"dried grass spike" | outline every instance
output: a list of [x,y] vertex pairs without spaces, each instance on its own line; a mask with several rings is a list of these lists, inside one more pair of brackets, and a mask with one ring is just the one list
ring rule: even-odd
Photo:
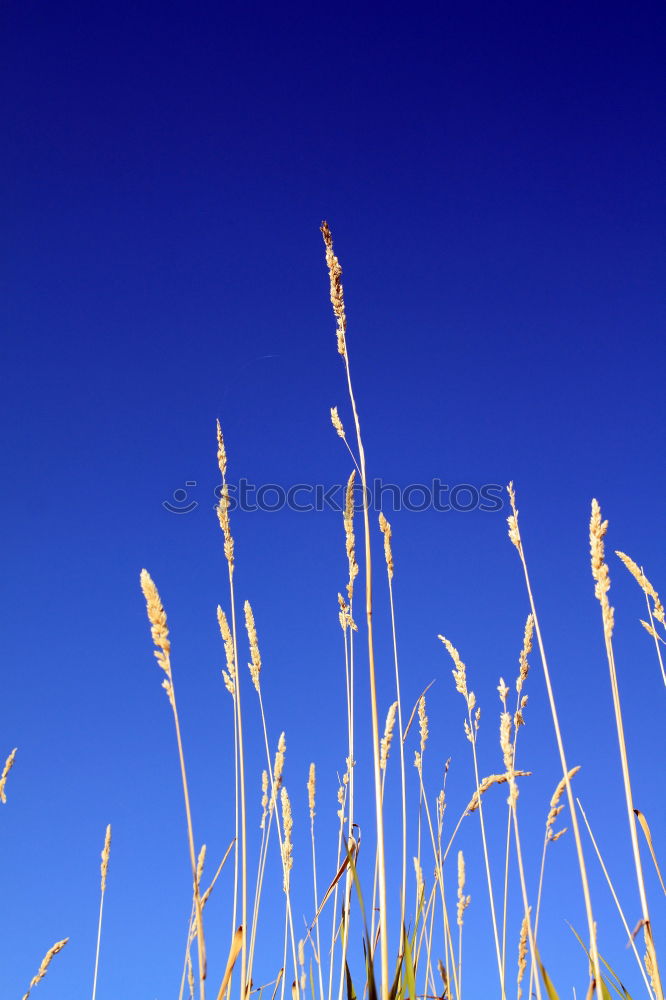
[[110,824],[107,825],[104,845],[103,850],[101,853],[101,892],[104,894],[106,887],[109,861],[110,857],[111,837],[112,829]]
[[1,775],[0,776],[0,802],[6,803],[5,785],[6,785],[7,778],[14,764],[15,757],[17,752],[17,748],[14,748],[7,758]]
[[218,464],[222,477],[226,478],[227,461],[226,450],[223,438],[220,421],[219,418],[216,422],[218,448],[217,453]]
[[359,571],[355,553],[354,518],[354,494],[355,470],[352,470],[346,489],[346,497],[344,519],[344,525],[349,571],[349,581],[347,585],[347,591],[350,603],[353,596],[354,581]]
[[345,433],[344,428],[338,413],[337,407],[333,407],[330,411],[332,424],[337,433],[339,437],[345,440]]
[[454,678],[456,690],[468,701],[468,694],[466,680],[466,667],[461,659],[457,650],[448,639],[441,635],[437,636],[444,644],[455,665],[455,669],[451,672]]
[[246,600],[244,606],[246,628],[250,645],[251,661],[249,667],[253,684],[258,694],[260,690],[260,685],[259,681],[261,668],[261,659],[258,644],[258,640],[254,616],[250,603]]
[[380,769],[385,770],[392,741],[398,703],[396,700],[389,708],[386,719],[384,734],[380,742]]
[[27,1000],[32,989],[44,978],[52,960],[65,946],[70,938],[65,938],[52,946],[44,957],[37,973],[30,983],[28,990],[24,995],[23,1000]]
[[[550,801],[550,811],[547,818],[546,825],[546,832],[549,832],[562,807],[559,807],[560,800],[566,788],[567,780],[564,776],[560,780],[556,788]],[[581,766],[577,765],[569,770],[568,777],[569,782],[580,771]]]
[[518,957],[518,966],[517,985],[518,989],[517,996],[518,1000],[521,998],[523,993],[521,984],[527,967],[527,951],[528,929],[529,914],[531,911],[531,906],[524,916],[522,921],[519,940]]
[[595,581],[595,595],[601,604],[604,632],[607,640],[611,639],[614,622],[614,612],[609,603],[607,595],[610,588],[610,580],[608,568],[604,561],[604,539],[608,526],[608,521],[602,521],[600,507],[596,499],[593,499],[590,523],[590,547],[592,574]]
[[288,794],[284,785],[281,790],[281,800],[284,838],[282,846],[283,874],[283,888],[285,893],[288,894],[290,885],[290,873],[293,866],[293,849],[292,838],[293,822],[291,806]]
[[324,239],[326,261],[329,273],[330,285],[330,297],[337,323],[337,342],[338,352],[342,357],[346,357],[346,343],[345,339],[347,326],[343,293],[343,288],[341,280],[342,269],[338,259],[334,254],[332,236],[327,222],[323,221],[320,228]]
[[308,780],[307,785],[310,819],[314,821],[315,813],[315,801],[316,779],[315,765],[313,761],[309,768]]
[[379,521],[380,529],[383,535],[385,556],[389,580],[393,580],[394,570],[394,566],[391,543],[392,529],[390,524],[382,512],[379,513]]
[[509,538],[520,553],[521,550],[521,539],[518,524],[518,511],[515,502],[515,493],[512,481],[507,485],[507,491],[509,496],[512,513],[507,519]]
[[423,694],[419,700],[418,712],[420,736],[420,750],[423,755],[429,734],[428,723],[428,719],[426,713],[426,702],[425,697]]

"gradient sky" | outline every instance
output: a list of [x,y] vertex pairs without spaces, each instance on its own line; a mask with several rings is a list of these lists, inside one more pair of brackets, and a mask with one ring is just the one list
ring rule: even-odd
[[[611,522],[607,550],[625,549],[666,589],[663,443],[664,7],[649,3],[303,5],[38,2],[3,5],[4,178],[7,252],[0,432],[3,442],[1,755],[20,747],[2,810],[0,975],[2,996],[20,996],[51,943],[70,934],[39,993],[60,1000],[88,995],[92,978],[101,849],[107,822],[114,828],[98,1000],[166,1000],[177,995],[190,890],[183,810],[172,722],[152,654],[138,571],[150,569],[167,608],[198,842],[207,842],[212,867],[233,836],[231,716],[214,606],[227,602],[224,561],[215,514],[215,418],[224,424],[232,481],[330,484],[346,480],[351,464],[328,419],[330,406],[352,425],[328,297],[319,223],[328,218],[344,270],[350,353],[371,476],[401,483],[516,483],[522,528],[571,763],[585,765],[576,782],[633,926],[638,917],[600,617],[589,569],[588,518],[593,495]],[[234,514],[238,595],[254,605],[264,664],[262,681],[272,743],[287,730],[287,782],[294,804],[298,928],[310,917],[306,777],[313,758],[319,773],[320,882],[333,875],[336,777],[345,757],[344,675],[336,596],[348,572],[339,514],[279,512]],[[528,606],[516,553],[506,538],[504,512],[394,514],[395,589],[405,700],[409,707],[432,679],[426,776],[433,797],[449,755],[450,824],[472,793],[472,770],[447,656],[435,636],[444,631],[459,649],[482,707],[482,771],[499,769],[497,678],[514,679]],[[641,592],[610,554],[617,651],[637,803],[649,816],[657,850],[665,857],[663,687],[651,641],[637,622],[646,613]],[[547,871],[541,952],[564,996],[585,995],[586,962],[565,921],[585,930],[572,841],[569,834],[554,847]],[[534,655],[520,763],[535,773],[524,784],[519,806],[533,893],[546,808],[560,774],[539,659]],[[478,826],[469,820],[461,842],[468,859],[468,998],[497,995]],[[590,865],[602,952],[641,996],[621,926],[590,850]],[[222,976],[228,944],[229,871],[209,904],[210,989]],[[381,719],[393,697],[385,583],[376,545]],[[247,686],[249,792],[256,822],[262,759],[257,707]],[[646,872],[662,956],[666,953],[665,904],[646,855]],[[360,670],[358,770],[367,770],[367,683]],[[177,516],[161,506],[187,483],[197,510]],[[280,875],[275,866],[264,912],[269,925],[280,917]],[[504,829],[505,796],[497,790],[489,815]],[[509,963],[513,981],[519,918],[514,908]],[[371,857],[373,815],[369,797],[362,821]],[[272,979],[278,957],[257,974]]]

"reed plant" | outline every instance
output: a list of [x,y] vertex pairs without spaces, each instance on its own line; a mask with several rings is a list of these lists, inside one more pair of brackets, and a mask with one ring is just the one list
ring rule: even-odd
[[[589,873],[591,856],[598,862],[610,889],[646,995],[652,1000],[664,997],[640,838],[647,844],[653,866],[664,889],[647,817],[634,803],[621,695],[622,671],[613,647],[614,613],[609,601],[610,575],[603,546],[608,527],[596,500],[592,501],[590,540],[592,580],[600,606],[633,867],[641,909],[639,928],[632,930],[584,809],[573,793],[579,764],[572,765],[558,708],[559,671],[546,654],[546,639],[536,605],[513,484],[508,485],[508,539],[517,552],[528,607],[513,685],[498,678],[498,769],[484,775],[480,756],[481,708],[463,655],[464,637],[439,636],[453,678],[450,693],[464,700],[463,735],[469,744],[472,779],[467,804],[450,829],[446,820],[448,763],[443,766],[443,781],[433,797],[425,775],[430,729],[426,691],[405,693],[400,667],[400,610],[394,599],[393,529],[382,511],[374,524],[369,504],[368,469],[360,413],[353,387],[341,266],[326,222],[321,227],[337,343],[354,431],[348,438],[337,406],[330,410],[331,423],[351,462],[342,521],[348,580],[337,595],[346,701],[346,734],[338,750],[344,762],[337,792],[337,826],[330,841],[322,842],[317,816],[316,761],[300,768],[308,802],[309,848],[306,856],[294,854],[295,813],[285,775],[299,768],[290,762],[286,769],[288,738],[274,731],[263,699],[260,630],[250,600],[242,600],[248,670],[243,669],[226,448],[220,423],[215,431],[221,486],[217,515],[222,535],[226,596],[216,613],[226,663],[220,677],[231,700],[234,804],[228,849],[207,888],[202,889],[207,849],[195,840],[196,803],[191,802],[175,688],[167,616],[159,590],[146,569],[140,575],[155,652],[174,725],[185,811],[184,836],[192,880],[179,998],[205,1000],[209,976],[204,921],[206,905],[227,861],[234,871],[222,895],[228,912],[228,941],[214,959],[219,978],[209,986],[209,995],[218,999],[254,996],[296,1000],[468,1000],[466,965],[490,944],[495,966],[487,968],[483,997],[559,1000],[558,964],[540,935],[545,867],[551,848],[565,833],[563,812],[574,841],[582,901],[587,925],[582,957],[588,999],[631,995],[602,955]],[[535,646],[544,679],[561,774],[549,799],[545,793],[543,839],[537,871],[529,870],[521,839],[520,788],[532,773],[518,759],[519,735],[528,714],[527,688]],[[479,942],[465,934],[469,861],[460,837],[477,819],[492,942]],[[663,657],[666,629],[663,604],[641,567],[623,552],[617,556],[638,583],[646,599],[647,619],[640,622],[653,639],[661,675],[666,685]],[[381,661],[376,654],[372,550],[382,541],[392,662]],[[265,761],[261,774],[247,773],[245,709],[248,696],[257,698],[260,723],[259,741]],[[109,825],[102,854],[101,890],[92,1000],[103,977],[99,951],[111,843]],[[505,823],[490,824],[484,803],[496,786],[507,792]],[[309,866],[307,898],[294,900],[293,865]],[[361,669],[367,673],[370,719],[359,719],[357,696]],[[281,921],[264,900],[266,884],[279,882],[283,894]],[[67,943],[65,938],[47,952],[23,999],[45,976],[51,962]],[[249,800],[256,793],[260,809],[259,846],[248,830]],[[416,796],[410,794],[406,762],[411,728],[415,742]],[[399,843],[399,864],[388,870],[385,833],[390,827]],[[399,770],[399,797],[388,805],[386,785],[390,768]],[[379,679],[393,690],[380,732]],[[371,775],[372,804],[360,799],[359,767]],[[0,777],[0,801],[6,802],[5,786],[17,751],[12,751]],[[362,536],[357,544],[355,486],[361,489]],[[519,900],[517,926],[510,926],[510,893]],[[515,972],[510,972],[509,943],[513,937],[517,950]],[[357,728],[371,732],[367,758]],[[272,971],[269,981],[256,979],[259,969]],[[637,946],[638,930],[643,936],[643,956]],[[296,913],[306,916],[302,935]],[[414,874],[413,890],[407,881],[410,866]]]

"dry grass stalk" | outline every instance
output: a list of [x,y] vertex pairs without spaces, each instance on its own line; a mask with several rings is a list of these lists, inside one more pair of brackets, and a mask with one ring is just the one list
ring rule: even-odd
[[492,877],[491,872],[487,838],[482,803],[482,783],[480,778],[476,742],[479,725],[480,709],[477,710],[473,720],[472,713],[476,705],[476,699],[473,691],[468,691],[466,667],[457,650],[445,636],[439,635],[454,663],[455,668],[452,672],[456,689],[465,700],[467,708],[467,717],[464,721],[465,734],[472,747],[476,787],[475,796],[469,806],[476,800],[476,806],[469,812],[478,809],[487,885],[501,993],[501,1000],[505,1000],[506,996],[504,966],[501,953]]
[[101,878],[101,892],[98,925],[92,996],[92,1000],[95,1000],[98,974],[101,940],[103,906],[106,888],[111,844],[111,825],[109,824],[106,829],[104,845],[101,854],[101,864],[100,868]]
[[156,586],[147,571],[143,569],[140,576],[140,580],[146,603],[153,641],[156,648],[154,654],[159,665],[166,675],[162,685],[165,689],[172,708],[176,733],[186,814],[188,838],[196,910],[200,1000],[205,1000],[206,955],[201,904],[196,879],[196,861],[189,793],[185,766],[185,762],[170,659],[170,644],[166,614]]
[[608,568],[604,561],[604,539],[608,526],[608,521],[602,521],[599,503],[593,498],[590,525],[590,542],[592,573],[595,584],[595,594],[600,602],[613,701],[626,803],[638,890],[641,903],[642,918],[646,951],[650,957],[653,974],[653,982],[657,1000],[664,1000],[664,996],[654,944],[637,833],[629,768],[617,673],[612,642],[613,610],[610,606],[607,595],[610,587],[610,580]]
[[363,502],[365,554],[365,576],[366,618],[373,756],[373,767],[379,884],[379,914],[381,949],[381,1000],[389,1000],[388,911],[387,902],[382,779],[380,765],[380,745],[372,614],[372,565],[366,463],[358,412],[352,384],[346,341],[346,331],[347,325],[341,279],[342,269],[334,252],[331,233],[327,223],[323,222],[321,227],[330,282],[331,300],[337,323],[336,327],[338,350],[344,361],[349,396],[355,424]]
[[65,938],[52,946],[45,955],[41,963],[37,973],[30,982],[28,989],[21,1000],[27,1000],[33,988],[44,978],[53,959],[65,946],[70,938]]
[[13,766],[18,748],[14,748],[6,759],[2,773],[0,776],[0,802],[5,804],[7,800],[6,798],[5,787],[8,775]]
[[515,493],[512,481],[507,487],[512,513],[507,519],[510,540],[517,550],[520,558],[544,675],[563,775],[567,775],[566,788],[571,815],[586,913],[592,969],[592,980],[596,983],[601,983],[601,970],[596,938],[596,925],[594,918],[588,879],[578,821],[576,814],[571,783],[568,779],[568,769],[562,734],[544,645],[539,623],[525,555],[519,528]]
[[[234,900],[232,918],[232,947],[236,937],[237,899],[239,876],[241,888],[241,934],[240,938],[241,960],[241,991],[244,997],[246,986],[248,936],[246,932],[248,912],[247,863],[247,807],[242,709],[241,704],[240,679],[238,675],[238,652],[235,593],[233,580],[235,564],[234,541],[231,533],[229,513],[230,504],[227,477],[227,455],[219,419],[216,423],[219,468],[222,481],[221,497],[216,511],[224,539],[224,553],[227,564],[231,615],[231,649],[233,653],[234,674],[228,673],[234,688],[234,764],[236,776],[235,811],[236,818],[234,892]],[[229,654],[226,659],[229,665]]]
[[391,542],[392,534],[391,525],[382,513],[379,514],[379,523],[384,541],[384,551],[387,570],[395,678],[397,699],[396,703],[398,720],[401,779],[402,870],[401,889],[401,905],[397,956],[402,957],[404,946],[403,928],[405,924],[405,914],[407,883],[407,826],[406,781],[404,750],[404,742],[405,734],[403,728],[401,693],[393,587],[394,565]]
[[627,943],[632,949],[637,963],[642,975],[650,1000],[652,1000],[653,996],[648,979],[635,943],[634,935],[630,929],[613,884],[595,838],[586,814],[582,806],[580,799],[576,800],[585,823],[596,854],[625,930],[627,937]]

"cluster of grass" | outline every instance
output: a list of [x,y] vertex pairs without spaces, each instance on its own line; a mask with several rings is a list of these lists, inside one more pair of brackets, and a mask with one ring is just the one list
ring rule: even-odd
[[[425,790],[422,765],[430,734],[425,691],[410,709],[402,700],[393,588],[394,566],[389,521],[379,515],[390,608],[395,696],[380,731],[373,623],[372,531],[365,453],[351,375],[341,271],[327,223],[322,228],[339,351],[343,365],[355,431],[349,439],[335,407],[330,418],[352,461],[344,514],[348,580],[344,594],[338,594],[340,627],[344,638],[347,720],[346,761],[338,792],[338,823],[334,863],[321,874],[317,865],[315,763],[310,764],[307,783],[311,853],[311,897],[298,908],[311,914],[304,935],[296,933],[292,892],[293,820],[290,796],[284,777],[286,738],[282,732],[272,754],[260,681],[262,664],[256,623],[250,602],[244,601],[243,616],[249,651],[249,672],[241,668],[239,609],[234,583],[235,559],[227,478],[227,454],[219,422],[217,428],[217,456],[222,482],[218,514],[228,575],[228,604],[216,610],[226,661],[222,679],[233,703],[234,825],[226,853],[206,889],[202,884],[207,848],[197,850],[171,658],[167,618],[158,589],[146,569],[140,575],[156,654],[175,727],[183,790],[192,881],[192,900],[178,999],[260,995],[322,1000],[412,1000],[416,997],[463,1000],[463,931],[470,898],[466,893],[466,864],[456,838],[466,818],[478,815],[496,968],[489,969],[484,996],[558,998],[558,993],[540,957],[539,930],[545,862],[550,846],[566,832],[559,819],[565,809],[575,845],[587,924],[584,947],[589,969],[588,998],[631,997],[620,979],[601,955],[583,844],[583,826],[608,882],[648,998],[664,1000],[641,858],[639,828],[661,883],[647,818],[634,805],[613,643],[613,610],[609,601],[610,577],[603,546],[608,524],[593,500],[590,523],[591,568],[606,649],[632,854],[641,909],[638,927],[629,925],[582,806],[573,793],[573,779],[578,769],[568,758],[523,543],[513,485],[509,484],[508,534],[521,564],[529,607],[514,687],[499,679],[501,772],[483,776],[477,751],[480,711],[459,651],[448,637],[439,636],[451,662],[455,691],[464,700],[464,727],[472,757],[475,786],[454,828],[445,835],[446,779],[433,800]],[[562,776],[551,797],[545,823],[537,893],[530,899],[519,826],[519,780],[530,773],[517,767],[517,743],[528,698],[524,690],[533,653],[538,654],[545,682]],[[366,817],[371,810],[358,802],[355,695],[359,668],[367,671],[370,696],[374,825],[373,850],[360,853],[359,813]],[[259,850],[256,858],[248,832],[248,804],[243,704],[247,696],[258,698],[266,763],[263,769]],[[208,979],[204,911],[220,874],[227,863],[234,869],[229,898],[229,948],[223,978],[212,985]],[[664,684],[666,679],[661,648],[666,636],[664,608],[641,567],[623,553],[616,553],[645,593],[648,619],[642,623],[653,639]],[[492,869],[490,839],[496,836],[484,814],[484,795],[494,785],[503,785],[508,793],[505,825],[499,832],[504,864],[499,871]],[[275,877],[268,860],[271,840],[277,843],[284,903],[284,922],[278,933],[273,913],[268,921],[261,906],[266,880]],[[413,725],[419,731],[415,763],[419,789],[418,816],[409,839],[405,741]],[[522,915],[516,960],[508,956],[508,905],[512,850]],[[103,910],[111,843],[109,826],[102,851],[100,908],[92,996],[96,998]],[[385,785],[389,762],[400,771],[399,815],[386,814]],[[385,828],[400,832],[400,864],[388,875],[385,854]],[[66,939],[50,948],[22,1000],[41,980]],[[362,543],[357,546],[354,489],[360,483],[362,498]],[[260,952],[262,967],[274,966],[272,982],[255,982],[254,970]],[[15,757],[12,751],[0,779],[0,800],[5,801],[5,785]],[[423,870],[432,863],[433,878],[430,886]]]

